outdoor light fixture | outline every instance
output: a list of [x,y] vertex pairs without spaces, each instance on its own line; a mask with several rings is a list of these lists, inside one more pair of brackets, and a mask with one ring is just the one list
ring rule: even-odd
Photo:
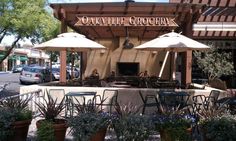
[[153,55],[157,54],[157,51],[153,51],[152,53]]
[[106,51],[107,50],[103,49],[100,51],[100,54],[104,54]]
[[134,44],[130,43],[129,36],[128,27],[126,27],[126,36],[125,40],[123,44],[124,49],[130,49],[134,47]]

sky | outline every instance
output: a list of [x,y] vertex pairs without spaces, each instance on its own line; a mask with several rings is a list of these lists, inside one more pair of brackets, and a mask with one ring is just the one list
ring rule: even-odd
[[[49,0],[49,3],[77,3],[92,2],[123,2],[126,0]],[[2,42],[3,45],[9,45],[13,42],[11,41],[14,41],[14,36],[7,36],[7,38],[6,36]],[[136,2],[169,2],[169,0],[133,0]],[[24,40],[26,41],[20,41],[21,46],[23,44],[30,44],[32,43],[28,40]]]

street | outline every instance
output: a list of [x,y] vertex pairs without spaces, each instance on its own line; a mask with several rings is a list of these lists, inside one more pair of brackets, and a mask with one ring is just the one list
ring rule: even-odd
[[1,95],[8,96],[19,94],[20,88],[20,86],[22,86],[19,82],[19,73],[0,73],[0,86],[2,86],[7,83],[9,83],[9,85],[7,85],[6,89],[1,92],[0,93]]

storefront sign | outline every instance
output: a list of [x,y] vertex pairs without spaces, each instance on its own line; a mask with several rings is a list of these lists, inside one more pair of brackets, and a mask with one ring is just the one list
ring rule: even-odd
[[167,17],[138,17],[134,16],[130,17],[92,17],[86,16],[80,17],[78,16],[77,18],[78,20],[75,26],[170,26],[174,27],[178,26],[175,22],[173,18]]

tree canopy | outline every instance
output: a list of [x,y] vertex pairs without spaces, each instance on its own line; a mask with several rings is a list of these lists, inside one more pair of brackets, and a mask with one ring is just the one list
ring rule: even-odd
[[36,42],[48,40],[56,36],[59,32],[59,23],[53,17],[45,8],[46,4],[47,4],[45,0],[1,0],[0,5],[0,44],[4,38],[8,35],[13,35],[15,38],[11,45],[7,50],[5,54],[5,57],[1,58],[0,63],[10,54],[12,49],[15,47],[19,40],[22,40],[26,38],[31,40],[33,44],[34,43]]
[[197,65],[201,68],[203,72],[207,74],[209,80],[213,80],[214,78],[218,78],[222,76],[223,75],[232,75],[234,72],[234,66],[231,53],[228,53],[215,47],[210,47],[212,48],[208,51],[203,53],[201,52],[196,51],[195,50],[194,55],[197,59]]

